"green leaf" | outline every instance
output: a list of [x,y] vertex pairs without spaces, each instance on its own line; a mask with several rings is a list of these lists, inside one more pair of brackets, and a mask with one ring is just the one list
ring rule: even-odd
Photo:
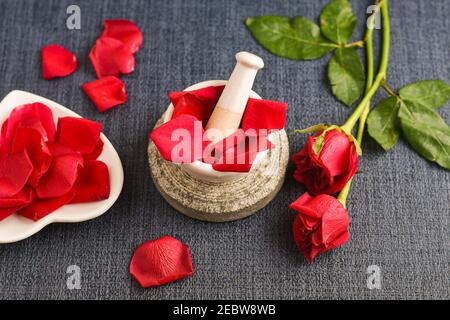
[[419,81],[405,86],[399,90],[400,97],[404,100],[408,100],[412,102],[432,109],[436,109],[446,104],[450,98],[450,87],[445,81],[439,80],[425,80],[423,81]]
[[335,95],[337,99],[349,106],[360,97],[364,89],[364,69],[359,57],[359,56],[354,48],[338,48],[334,53],[328,64],[328,76],[332,89],[333,94]]
[[320,16],[320,27],[322,32],[327,38],[336,43],[340,44],[344,44],[348,41],[352,34],[355,28],[356,24],[356,17],[353,12],[352,8],[350,4],[347,0],[333,0],[326,6],[325,6]]
[[258,43],[273,54],[290,59],[297,60],[305,60],[318,59],[336,47],[321,35],[319,27],[311,21],[303,17],[295,17],[291,19],[287,17],[277,16],[261,16],[259,17],[250,17],[245,21],[246,25]]
[[417,104],[410,101],[404,101],[404,105],[401,106],[398,114],[403,134],[414,149],[425,158],[438,164],[442,167],[450,170],[450,128],[445,122],[435,111],[420,104]]
[[402,100],[395,96],[392,96],[380,101],[372,110],[367,120],[368,132],[371,137],[376,140],[379,145],[386,151],[392,148],[397,142],[401,132],[400,123],[398,117],[398,111],[403,102]]

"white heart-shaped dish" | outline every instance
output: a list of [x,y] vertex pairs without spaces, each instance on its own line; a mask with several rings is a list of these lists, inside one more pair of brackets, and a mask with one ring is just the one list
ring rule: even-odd
[[[101,134],[101,138],[104,143],[103,151],[98,159],[102,161],[107,165],[109,169],[111,188],[109,198],[102,201],[79,204],[66,205],[43,218],[35,222],[19,215],[14,214],[5,219],[0,222],[0,243],[10,243],[19,241],[29,237],[51,223],[76,223],[96,218],[103,214],[115,203],[119,196],[123,187],[124,175],[121,161],[115,149],[105,135]],[[0,124],[2,124],[14,108],[21,105],[36,102],[40,102],[46,105],[52,110],[55,122],[57,123],[57,118],[67,116],[76,117],[80,117],[78,114],[57,103],[37,95],[23,91],[15,90],[7,95],[0,103]]]

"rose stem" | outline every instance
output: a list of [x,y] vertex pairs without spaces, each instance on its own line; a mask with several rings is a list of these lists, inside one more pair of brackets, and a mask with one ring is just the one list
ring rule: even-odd
[[[373,85],[374,69],[373,46],[372,35],[373,37],[373,31],[375,27],[375,18],[381,5],[385,2],[382,0],[378,5],[377,10],[371,15],[365,37],[367,62],[367,71],[365,95],[367,96],[370,90]],[[357,135],[357,141],[361,146],[366,122],[370,109],[370,97],[365,104],[359,119],[359,123]],[[389,24],[387,12],[388,10],[386,2],[383,14],[383,49],[386,45],[389,46]],[[346,184],[337,197],[344,207],[346,206],[346,202],[351,186],[353,178]],[[382,50],[386,58],[383,81],[380,81],[380,85],[384,81],[386,70],[387,69],[388,51]]]
[[367,103],[368,103],[380,86],[381,82],[385,79],[387,68],[388,61],[389,57],[390,33],[389,17],[388,12],[388,0],[383,0],[380,5],[382,17],[383,29],[383,33],[382,50],[379,70],[372,85],[358,105],[355,109],[353,113],[348,119],[342,127],[341,126],[342,130],[348,134],[350,134],[353,128],[362,114],[366,108]]

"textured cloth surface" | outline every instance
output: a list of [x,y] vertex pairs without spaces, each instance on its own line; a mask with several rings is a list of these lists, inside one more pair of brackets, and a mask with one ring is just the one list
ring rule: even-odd
[[[401,139],[393,151],[385,153],[369,138],[365,139],[360,167],[363,171],[355,180],[348,202],[351,223],[349,243],[322,256],[309,265],[293,243],[291,227],[295,214],[287,206],[305,190],[292,178],[293,166],[289,166],[287,179],[280,193],[272,203],[251,218],[232,223],[214,224],[192,220],[178,213],[165,202],[154,187],[148,172],[146,151],[149,132],[169,102],[166,93],[208,79],[227,79],[234,64],[234,53],[241,50],[251,51],[262,56],[266,65],[257,78],[255,89],[263,98],[289,102],[287,129],[303,128],[316,123],[342,123],[351,112],[332,97],[326,78],[326,58],[311,62],[297,62],[273,56],[257,45],[243,24],[245,17],[267,14],[280,15],[303,15],[315,20],[327,1],[272,1],[208,1],[80,1],[53,0],[39,1],[1,0],[0,5],[0,93],[2,97],[12,90],[20,89],[41,95],[69,107],[83,116],[102,122],[105,133],[116,147],[124,164],[125,182],[123,193],[114,207],[100,218],[85,223],[51,225],[29,239],[14,244],[0,245],[0,298],[151,299],[300,299],[323,298],[351,299],[424,298],[449,299],[449,232],[450,174],[420,157]],[[388,73],[390,85],[396,88],[416,80],[438,78],[450,81],[449,51],[450,47],[450,4],[448,0],[391,1],[392,46]],[[123,78],[129,95],[127,104],[100,115],[81,90],[80,85],[94,79],[94,72],[88,60],[88,52],[102,28],[102,21],[107,18],[127,18],[135,22],[144,32],[144,45],[137,55],[137,71]],[[190,246],[196,273],[187,279],[161,287],[143,291],[127,272],[132,253],[143,241],[170,234]],[[49,43],[59,43],[75,53],[79,60],[79,69],[69,77],[52,81],[42,80],[39,49]],[[81,30],[68,30],[66,26],[66,7],[75,3],[81,7]],[[358,16],[357,32],[352,39],[361,40],[369,1],[351,1]],[[67,289],[67,268],[70,264],[81,267],[81,290]],[[370,264],[381,267],[381,290],[367,289],[367,268]],[[291,153],[304,145],[306,137],[290,136]],[[438,111],[450,123],[450,105]],[[380,90],[374,101],[378,101],[387,95]],[[379,45],[378,30],[375,43]]]

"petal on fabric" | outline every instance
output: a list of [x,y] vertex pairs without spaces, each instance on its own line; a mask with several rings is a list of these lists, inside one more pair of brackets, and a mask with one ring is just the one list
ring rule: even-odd
[[83,159],[81,155],[77,154],[69,154],[54,158],[48,171],[40,180],[38,185],[36,188],[37,197],[41,199],[50,198],[56,198],[68,193],[73,188],[78,176],[79,167],[83,165]]
[[210,142],[206,140],[201,121],[191,115],[182,115],[154,129],[150,135],[150,139],[154,142],[164,160],[176,163],[191,163],[203,157],[203,151]]
[[44,217],[70,202],[74,196],[74,191],[70,190],[69,192],[59,197],[53,198],[44,199],[40,199],[34,202],[28,206],[17,211],[17,213],[29,219],[36,221]]
[[120,41],[133,53],[137,52],[142,45],[143,40],[143,36],[141,31],[134,23],[129,20],[104,20],[104,30],[101,36],[114,38]]
[[242,121],[242,129],[246,131],[249,129],[261,130],[264,129],[269,131],[274,130],[280,130],[284,128],[286,120],[286,114],[288,105],[285,103],[273,101],[249,98],[247,104]]
[[108,166],[103,162],[94,160],[95,161],[87,161],[84,165],[84,167],[80,169],[79,176],[74,187],[75,196],[70,203],[78,203],[98,201],[109,198],[110,190],[110,180]]
[[189,250],[187,246],[178,240],[170,236],[166,236],[161,238],[143,243],[135,252],[131,260],[130,267],[130,273],[141,286],[145,288],[163,285],[186,277],[193,274],[194,270],[191,259]]
[[82,89],[97,108],[101,112],[108,110],[127,101],[127,97],[124,84],[121,80],[114,76],[107,76],[100,79],[89,82],[82,85]]
[[72,117],[61,117],[58,122],[58,128],[56,136],[56,142],[70,148],[75,152],[79,152],[82,154],[89,154],[93,152],[97,145],[99,140],[102,127],[100,123],[89,120],[88,119]]
[[77,67],[77,59],[75,55],[71,52],[61,46],[56,44],[52,44],[44,47],[41,49],[42,67],[42,74],[43,78],[47,80],[52,79],[58,77],[64,77],[69,75],[75,71]]
[[108,76],[115,76],[117,77],[121,74],[128,74],[135,70],[135,60],[133,54],[128,47],[124,45],[122,41],[116,39],[111,37],[107,37],[103,36],[103,37],[98,38],[94,46],[90,51],[89,58],[94,68],[96,74],[99,79]]
[[30,176],[33,171],[33,166],[27,154],[26,150],[24,150],[12,154],[8,153],[0,153],[0,197],[3,198],[7,197],[11,197],[20,192],[23,188],[28,180]]
[[7,145],[10,146],[18,128],[25,128],[36,129],[42,137],[44,141],[53,141],[56,130],[52,112],[47,106],[41,103],[34,103],[30,104],[26,104],[15,108],[9,115],[7,127],[3,129],[5,132],[4,136]]

